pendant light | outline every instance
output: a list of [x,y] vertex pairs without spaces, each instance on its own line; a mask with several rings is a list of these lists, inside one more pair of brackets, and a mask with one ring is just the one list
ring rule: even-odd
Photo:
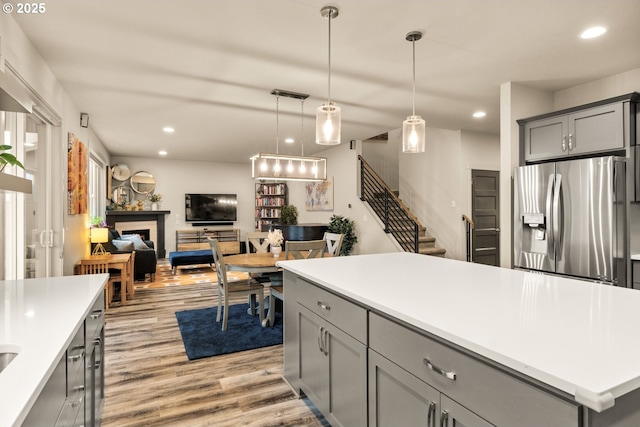
[[[326,180],[326,158],[308,156],[304,157],[304,100],[310,95],[278,89],[273,89],[271,94],[276,96],[276,154],[259,153],[251,157],[252,163],[252,178],[260,180],[293,181],[321,181]],[[298,99],[301,101],[301,156],[279,154],[279,96]]]
[[407,117],[407,118],[403,123],[403,131],[402,144],[404,153],[421,153],[425,151],[425,121],[419,116],[415,114],[415,42],[421,39],[423,33],[419,31],[411,31],[406,36],[406,40],[412,42],[413,54],[413,108],[412,115]]
[[338,8],[334,6],[326,6],[321,9],[321,15],[328,20],[328,93],[327,102],[317,108],[316,117],[316,143],[322,145],[335,145],[340,144],[341,130],[341,108],[335,105],[331,100],[331,21],[338,16],[339,12]]

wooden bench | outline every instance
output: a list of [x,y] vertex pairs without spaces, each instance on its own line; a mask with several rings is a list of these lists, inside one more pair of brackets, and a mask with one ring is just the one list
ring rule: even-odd
[[169,252],[169,258],[172,274],[175,274],[175,269],[179,266],[199,264],[206,264],[213,265],[213,255],[211,249],[203,249],[201,250],[185,251]]

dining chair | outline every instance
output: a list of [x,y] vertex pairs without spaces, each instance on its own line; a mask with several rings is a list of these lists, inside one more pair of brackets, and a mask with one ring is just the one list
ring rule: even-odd
[[339,256],[340,254],[342,243],[344,238],[344,234],[336,233],[325,232],[323,238],[326,242],[327,248],[326,252],[334,256]]
[[[317,258],[323,258],[326,247],[326,241],[324,240],[297,241],[285,241],[284,260],[306,259]],[[273,326],[275,319],[275,300],[277,299],[283,302],[284,300],[284,290],[283,285],[272,285],[270,287],[268,320],[264,322],[272,326]]]
[[247,232],[247,238],[246,249],[248,253],[253,252],[252,248],[258,253],[265,253],[269,251],[270,244],[268,239],[268,232],[263,232],[258,231],[254,232]]
[[231,294],[248,296],[252,295],[256,295],[258,299],[260,322],[264,321],[264,287],[260,284],[251,278],[242,280],[232,281],[228,280],[226,267],[221,249],[217,239],[208,239],[213,253],[214,267],[216,272],[218,285],[218,306],[216,322],[220,322],[222,312],[224,313],[222,323],[222,331],[227,330],[229,299]]
[[[130,277],[130,281],[125,279],[126,275],[122,270],[116,270],[111,267],[109,283],[111,297],[113,297],[115,290],[115,283],[120,283],[121,292],[125,292],[131,298],[133,298],[133,291],[134,293],[132,282],[133,282],[134,272],[135,259],[137,250],[131,251],[131,256],[129,260],[127,269],[128,269]],[[131,288],[128,288],[129,284],[131,284]]]
[[[94,257],[96,258],[81,259],[79,267],[78,274],[109,274],[109,267],[108,260],[103,257]],[[105,295],[105,309],[108,309],[113,295],[113,285],[111,281],[111,275],[104,287]]]

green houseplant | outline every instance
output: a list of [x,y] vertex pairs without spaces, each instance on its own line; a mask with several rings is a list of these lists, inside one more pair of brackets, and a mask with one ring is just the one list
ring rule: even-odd
[[342,234],[344,235],[340,253],[341,256],[349,255],[352,251],[354,245],[358,240],[355,231],[355,222],[341,215],[333,215],[330,219],[327,232]]
[[297,218],[298,214],[297,209],[294,205],[285,205],[281,207],[280,218],[280,224],[285,225],[293,225],[297,224]]
[[4,170],[7,165],[15,165],[23,169],[24,169],[24,165],[12,154],[8,152],[12,147],[9,145],[0,145],[0,173]]

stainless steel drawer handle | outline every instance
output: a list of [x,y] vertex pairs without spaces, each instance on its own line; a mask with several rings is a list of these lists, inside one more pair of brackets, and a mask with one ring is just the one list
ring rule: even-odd
[[435,427],[436,413],[436,403],[432,401],[430,401],[428,407],[428,411],[427,426],[430,427]]
[[90,317],[92,320],[96,320],[100,318],[102,316],[102,312],[95,314],[91,314]]
[[318,300],[317,305],[324,310],[328,311],[332,308],[331,307],[320,301],[319,302]]
[[428,358],[424,358],[423,363],[431,370],[446,377],[447,378],[452,380],[456,380],[456,373],[452,371],[446,371],[438,367],[433,365]]
[[448,425],[448,412],[443,410],[442,412],[441,410],[441,416],[440,427],[447,427]]
[[68,357],[68,360],[71,362],[77,362],[84,357],[84,352],[82,352],[82,353],[74,355]]

